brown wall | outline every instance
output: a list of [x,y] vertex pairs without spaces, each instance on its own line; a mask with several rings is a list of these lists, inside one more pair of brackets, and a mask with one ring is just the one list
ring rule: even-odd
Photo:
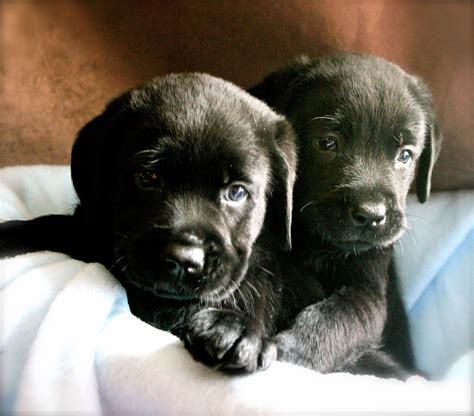
[[205,71],[247,87],[259,81],[265,74],[301,54],[315,56],[338,49],[375,53],[399,64],[407,70],[421,75],[432,88],[445,132],[445,145],[434,176],[434,189],[474,188],[473,153],[473,110],[472,31],[473,1],[409,0],[388,1],[366,0],[236,0],[86,1],[52,0],[48,1],[8,0],[1,3],[1,23],[2,45],[0,119],[0,165],[47,163],[68,163],[70,147],[79,128],[102,109],[107,101],[124,90],[156,75],[184,71]]

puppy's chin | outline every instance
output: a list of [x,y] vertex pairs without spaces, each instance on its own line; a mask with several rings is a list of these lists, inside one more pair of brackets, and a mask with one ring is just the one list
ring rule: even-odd
[[129,284],[141,290],[151,293],[159,298],[185,302],[194,301],[212,303],[219,302],[231,296],[238,288],[247,271],[249,253],[238,253],[233,250],[222,249],[219,253],[207,254],[203,270],[196,274],[172,274],[166,267],[166,262],[160,254],[159,248],[152,244],[145,244],[145,246],[157,248],[155,253],[144,249],[143,241],[139,238],[128,239],[121,241],[116,247],[115,253],[117,260],[111,270],[125,285]]
[[246,273],[247,267],[236,270],[229,274],[221,275],[217,283],[213,285],[208,285],[202,284],[194,287],[185,283],[170,283],[168,278],[163,276],[163,271],[153,271],[137,270],[131,264],[123,273],[122,277],[128,283],[141,290],[151,293],[159,298],[183,302],[205,302],[211,304],[218,303],[232,296],[234,292],[238,290],[241,283]]
[[135,276],[134,274],[128,274],[127,282],[139,289],[151,293],[160,298],[179,301],[182,302],[189,302],[198,299],[195,294],[180,290],[177,291],[175,290],[172,291],[161,288],[156,284],[150,284],[146,282],[143,282],[140,275]]

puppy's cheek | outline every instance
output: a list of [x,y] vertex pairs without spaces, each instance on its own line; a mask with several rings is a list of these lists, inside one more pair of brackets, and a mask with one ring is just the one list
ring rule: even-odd
[[312,232],[312,233],[320,235],[329,235],[341,233],[346,231],[346,228],[344,220],[344,211],[336,204],[318,204],[320,205],[308,207],[299,213],[305,225],[307,225]]
[[253,244],[256,238],[253,239],[252,233],[250,232],[247,223],[247,227],[243,226],[238,226],[233,230],[230,241],[230,245],[226,249],[227,254],[230,257],[230,261],[234,261],[236,264],[240,262],[241,263],[248,260],[252,249]]
[[262,230],[265,217],[266,208],[265,195],[256,195],[258,201],[256,204],[250,207],[243,212],[242,215],[236,223],[232,227],[232,244],[239,255],[239,257],[243,259],[248,258],[249,252]]
[[199,284],[200,290],[203,295],[211,292],[231,286],[235,283],[238,283],[244,274],[245,274],[247,262],[242,260],[236,253],[232,252],[230,253],[223,253],[218,257],[211,259],[208,267],[203,275]]
[[403,210],[397,210],[392,213],[393,219],[390,224],[391,226],[392,237],[394,241],[401,237],[402,235],[408,227],[407,217],[406,216]]

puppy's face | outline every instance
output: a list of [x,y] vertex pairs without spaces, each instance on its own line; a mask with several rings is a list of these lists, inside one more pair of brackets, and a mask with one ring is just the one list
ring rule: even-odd
[[[270,170],[269,155],[248,128],[221,120],[215,125],[203,118],[201,128],[210,128],[205,133],[195,126],[184,132],[176,131],[175,124],[184,122],[182,118],[169,123],[160,122],[160,128],[142,128],[143,120],[130,123],[124,132],[120,174],[114,197],[115,214],[116,252],[117,257],[125,256],[129,265],[126,271],[132,282],[161,296],[188,298],[200,297],[219,298],[234,289],[233,284],[237,284],[245,273],[252,246],[263,224]],[[139,145],[129,146],[130,142],[136,143],[138,138]]]
[[[398,239],[407,225],[405,214],[406,197],[415,174],[416,165],[424,150],[431,145],[431,138],[434,133],[433,112],[429,106],[427,93],[415,78],[409,76],[397,67],[385,61],[371,57],[350,56],[345,58],[325,63],[312,70],[292,103],[290,116],[300,140],[301,148],[299,178],[295,191],[295,217],[309,225],[313,233],[343,249],[360,251],[373,247],[386,247]],[[429,191],[429,176],[424,185]]]
[[[236,289],[246,272],[253,245],[263,226],[275,161],[277,125],[285,122],[264,105],[228,83],[206,76],[169,76],[148,86],[133,91],[123,98],[119,110],[114,109],[111,123],[109,115],[105,136],[109,151],[103,166],[107,166],[105,176],[108,183],[107,197],[99,203],[109,206],[109,218],[100,221],[109,221],[115,263],[127,281],[160,297],[187,300],[217,301],[226,297]],[[82,187],[79,179],[78,193]],[[79,137],[77,148],[81,146]]]

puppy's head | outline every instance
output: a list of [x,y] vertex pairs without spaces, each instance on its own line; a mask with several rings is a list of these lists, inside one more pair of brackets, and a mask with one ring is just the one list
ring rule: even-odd
[[360,250],[388,246],[398,239],[406,227],[405,210],[406,198],[418,164],[416,185],[419,202],[425,202],[429,196],[431,172],[439,151],[441,136],[429,93],[420,80],[407,74],[397,66],[375,56],[340,53],[314,60],[302,59],[295,64],[270,76],[260,85],[251,91],[288,116],[292,122],[301,144],[299,179],[295,189],[295,218],[303,220],[315,234],[342,248]]
[[[262,103],[228,82],[202,74],[164,76],[127,93],[110,103],[104,113],[83,128],[73,148],[72,163],[73,182],[80,199],[84,220],[110,236],[111,261],[117,262],[116,270],[127,281],[158,296],[183,300],[218,300],[224,298],[237,288],[246,271],[253,246],[267,218],[282,246],[289,246],[293,181],[295,174],[295,148],[292,131],[288,123]],[[267,205],[270,212],[265,216]]]

